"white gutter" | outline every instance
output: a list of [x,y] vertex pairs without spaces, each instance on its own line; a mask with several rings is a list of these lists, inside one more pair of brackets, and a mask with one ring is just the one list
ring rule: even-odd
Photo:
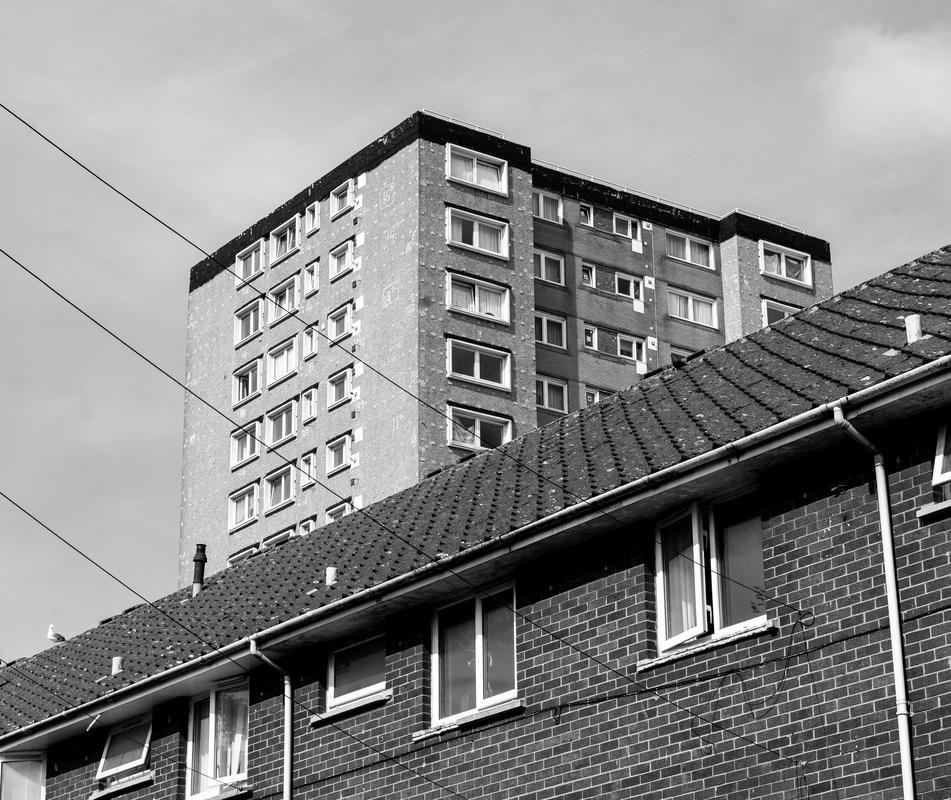
[[109,707],[136,698],[154,684],[161,683],[212,659],[246,649],[251,639],[262,640],[305,625],[317,616],[329,615],[370,600],[377,595],[386,594],[405,584],[411,584],[428,573],[452,569],[457,562],[466,562],[475,555],[531,533],[535,530],[550,527],[587,510],[593,515],[600,515],[600,507],[634,492],[651,492],[656,485],[717,461],[726,461],[746,450],[815,422],[821,421],[833,408],[853,406],[948,369],[951,365],[951,353],[882,382],[829,402],[737,440],[611,490],[589,500],[580,502],[448,558],[429,562],[414,570],[274,625],[202,656],[151,676],[137,683],[34,723],[0,737],[0,746],[8,739],[20,738],[26,733],[72,716],[87,713],[100,706]]
[[893,670],[904,800],[915,800],[914,770],[911,746],[910,705],[907,698],[907,690],[900,600],[897,580],[888,481],[881,451],[846,419],[840,407],[835,407],[833,411],[835,422],[873,456],[881,533]]
[[292,800],[292,752],[293,730],[293,689],[290,673],[278,665],[258,649],[256,638],[251,636],[249,643],[250,647],[250,654],[281,674],[283,678],[284,737],[283,760],[283,800]]

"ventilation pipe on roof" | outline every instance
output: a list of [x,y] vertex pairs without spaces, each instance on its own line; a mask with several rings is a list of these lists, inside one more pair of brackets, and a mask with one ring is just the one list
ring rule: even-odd
[[111,669],[111,675],[114,676],[123,671],[123,656],[115,656],[112,658]]
[[906,334],[906,340],[909,345],[915,343],[923,338],[920,314],[909,314],[904,319]]
[[337,568],[333,566],[327,566],[325,573],[325,585],[328,587],[335,585],[337,581]]
[[902,774],[903,800],[915,800],[914,772],[911,748],[910,705],[907,698],[907,687],[905,675],[905,662],[900,602],[899,598],[887,476],[881,451],[846,419],[841,407],[835,405],[833,412],[835,423],[873,456],[882,544],[891,646]]
[[194,566],[193,574],[192,595],[194,598],[201,590],[204,583],[204,574],[207,557],[205,553],[206,548],[206,544],[196,544],[196,551],[193,558]]
[[291,675],[258,649],[257,640],[252,636],[249,640],[250,654],[282,675],[284,688],[283,698],[284,712],[284,728],[283,735],[284,739],[283,758],[283,800],[292,800],[292,754],[293,720],[293,699]]

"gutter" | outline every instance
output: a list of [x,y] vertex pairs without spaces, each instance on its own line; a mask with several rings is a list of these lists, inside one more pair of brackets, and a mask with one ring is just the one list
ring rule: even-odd
[[283,755],[283,800],[292,800],[292,753],[293,731],[293,691],[291,675],[258,649],[256,637],[251,637],[249,642],[250,648],[250,654],[281,674],[283,679],[284,740]]
[[601,508],[635,493],[646,493],[673,478],[713,463],[737,457],[744,451],[826,418],[833,408],[848,408],[944,371],[951,369],[951,353],[869,387],[828,402],[745,437],[615,488],[589,500],[582,501],[448,558],[428,562],[412,571],[284,621],[192,660],[151,676],[102,698],[97,698],[1,736],[0,749],[8,739],[13,740],[59,721],[65,723],[71,716],[95,712],[135,698],[156,684],[160,684],[200,665],[245,649],[253,638],[258,641],[272,638],[308,624],[316,617],[330,615],[390,593],[427,575],[453,569],[485,551],[506,547],[511,542],[585,514],[601,514]]

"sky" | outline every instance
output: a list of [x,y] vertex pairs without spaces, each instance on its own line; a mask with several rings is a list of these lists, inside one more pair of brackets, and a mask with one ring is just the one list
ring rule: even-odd
[[[837,292],[951,241],[951,5],[943,2],[825,2],[629,0],[625,2],[326,2],[45,2],[0,5],[0,101],[208,251],[213,250],[417,109],[425,108],[485,126],[532,148],[532,156],[720,215],[737,207],[787,222],[831,242]],[[0,461],[0,490],[151,600],[176,589],[183,391],[130,354],[0,255],[0,419],[7,420]],[[97,182],[0,110],[0,246],[175,375],[183,378],[188,271],[201,255]],[[48,625],[69,637],[140,601],[0,497],[0,658],[10,660],[45,649]]]

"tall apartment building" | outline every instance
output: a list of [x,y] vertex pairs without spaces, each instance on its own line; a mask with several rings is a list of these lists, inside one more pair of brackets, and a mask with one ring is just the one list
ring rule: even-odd
[[739,211],[719,218],[534,161],[529,148],[492,133],[419,111],[299,193],[191,269],[186,361],[188,385],[237,422],[234,429],[192,397],[186,397],[179,576],[187,584],[196,542],[207,543],[211,572],[404,488],[484,447],[496,446],[635,382],[657,366],[736,338],[832,295],[829,243],[790,227]]

